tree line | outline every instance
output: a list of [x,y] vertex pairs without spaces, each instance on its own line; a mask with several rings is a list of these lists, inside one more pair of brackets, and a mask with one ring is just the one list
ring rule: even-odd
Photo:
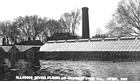
[[6,45],[13,44],[23,41],[27,41],[32,40],[32,41],[37,40],[39,40],[43,42],[46,42],[48,37],[51,37],[53,34],[58,33],[69,33],[74,36],[75,34],[76,36],[75,31],[77,27],[80,23],[81,19],[81,11],[78,9],[74,10],[70,11],[72,12],[67,12],[62,14],[59,20],[51,19],[46,17],[42,18],[40,16],[36,15],[28,16],[23,16],[25,17],[20,16],[16,18],[12,21],[4,21],[0,22],[0,37],[3,38],[3,41]]

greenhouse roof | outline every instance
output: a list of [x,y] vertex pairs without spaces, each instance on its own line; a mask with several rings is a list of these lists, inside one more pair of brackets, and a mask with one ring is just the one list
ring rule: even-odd
[[103,38],[105,39],[101,38],[87,39],[70,40],[64,40],[52,41],[48,41],[47,43],[40,47],[40,51],[51,52],[56,52],[71,51],[140,51],[140,38],[138,37],[123,37],[119,38]]

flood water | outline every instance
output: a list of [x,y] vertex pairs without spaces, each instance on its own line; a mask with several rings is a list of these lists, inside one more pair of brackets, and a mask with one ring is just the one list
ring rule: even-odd
[[[63,61],[47,60],[40,60],[41,67],[42,71],[42,72],[46,73],[44,72],[50,73],[53,77],[53,75],[62,76],[80,77],[84,76],[88,77],[92,77],[96,80],[88,80],[91,81],[96,81],[98,77],[99,78],[103,79],[101,80],[97,80],[100,81],[140,81],[140,61],[132,62],[119,62],[103,61]],[[111,78],[109,77],[117,78],[117,80],[107,80],[107,79]],[[122,78],[127,78],[127,80],[123,80]],[[74,80],[69,80],[72,81],[76,81]]]

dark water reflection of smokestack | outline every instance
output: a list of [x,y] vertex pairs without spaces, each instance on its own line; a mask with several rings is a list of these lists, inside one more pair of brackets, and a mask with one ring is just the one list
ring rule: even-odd
[[89,31],[89,20],[88,11],[88,7],[83,7],[82,10],[82,38],[85,39],[90,38]]

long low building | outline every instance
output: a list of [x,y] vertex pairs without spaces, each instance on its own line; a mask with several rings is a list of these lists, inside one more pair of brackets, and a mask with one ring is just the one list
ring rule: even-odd
[[139,60],[140,58],[140,38],[138,37],[123,37],[119,38],[104,38],[106,39],[100,38],[88,39],[70,40],[63,40],[53,41],[49,41],[40,48],[40,52],[44,52],[43,57],[45,58],[44,54],[45,56],[46,54],[46,59],[60,59],[65,60],[69,59],[78,60],[80,59],[85,60]]

